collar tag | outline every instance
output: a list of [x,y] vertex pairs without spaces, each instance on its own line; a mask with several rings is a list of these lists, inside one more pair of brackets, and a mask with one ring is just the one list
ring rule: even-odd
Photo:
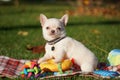
[[54,45],[53,47],[52,45],[51,50],[54,51],[55,49]]

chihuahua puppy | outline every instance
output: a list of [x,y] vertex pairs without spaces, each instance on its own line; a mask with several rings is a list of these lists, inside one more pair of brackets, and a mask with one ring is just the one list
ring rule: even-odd
[[45,54],[43,57],[38,60],[38,63],[40,63],[52,58],[54,59],[54,62],[58,63],[62,61],[62,60],[66,58],[69,59],[74,59],[76,64],[78,64],[80,67],[82,72],[89,73],[89,72],[93,72],[97,65],[97,61],[98,63],[96,56],[87,48],[81,43],[72,38],[71,38],[67,36],[66,35],[65,27],[68,21],[68,15],[66,14],[62,17],[61,18],[61,19],[52,18],[48,19],[45,15],[41,14],[40,15],[40,22],[42,27],[43,35],[44,38],[47,42],[45,48],[46,53]]

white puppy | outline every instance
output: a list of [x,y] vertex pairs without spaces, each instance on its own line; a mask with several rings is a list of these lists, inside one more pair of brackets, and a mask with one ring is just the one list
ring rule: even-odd
[[68,16],[67,14],[65,15],[60,19],[53,18],[47,19],[47,17],[45,15],[41,14],[40,17],[40,21],[42,28],[43,32],[43,36],[46,41],[47,39],[47,42],[45,48],[46,52],[44,56],[45,57],[40,58],[38,62],[39,63],[43,62],[44,61],[49,59],[54,58],[54,61],[58,63],[59,62],[60,62],[65,58],[72,59],[72,57],[75,61],[77,65],[78,64],[81,68],[82,72],[87,72],[85,73],[92,72],[93,72],[97,65],[97,59],[95,55],[81,43],[77,41],[72,38],[66,36],[65,27],[68,21]]

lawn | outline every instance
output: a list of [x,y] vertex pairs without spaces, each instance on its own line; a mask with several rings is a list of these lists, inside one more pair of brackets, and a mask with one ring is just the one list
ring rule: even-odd
[[[59,6],[55,5],[47,4],[34,5],[25,4],[21,5],[17,8],[11,5],[12,6],[0,6],[0,55],[8,56],[13,58],[20,59],[38,59],[41,55],[42,57],[44,53],[40,54],[31,54],[33,53],[29,51],[25,48],[29,45],[33,46],[44,45],[46,41],[44,40],[42,36],[42,32],[41,27],[39,21],[39,17],[40,13],[43,13],[49,17],[54,17],[59,18],[64,14],[66,10],[68,10],[72,9],[72,7],[68,5]],[[87,16],[83,15],[85,16],[70,16],[68,24],[66,27],[67,35],[72,37],[77,40],[81,42],[85,45],[92,51],[94,52],[100,62],[107,62],[107,57],[109,52],[113,49],[120,49],[120,19],[116,17],[112,17],[108,18],[101,16]],[[78,77],[77,79],[84,79],[91,80],[91,78]],[[20,32],[25,32],[28,34],[24,35],[20,34]]]

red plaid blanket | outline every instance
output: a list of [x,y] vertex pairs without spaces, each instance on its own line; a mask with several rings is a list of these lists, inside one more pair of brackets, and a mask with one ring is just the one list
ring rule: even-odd
[[[0,56],[0,77],[2,77],[15,78],[19,76],[21,71],[22,71],[21,68],[26,62],[32,61],[36,62],[38,60],[22,60],[24,59],[19,60],[11,58],[4,56]],[[76,72],[75,72],[68,74],[67,74],[63,75],[65,74],[58,76],[53,75],[49,76],[42,77],[39,79],[45,79],[54,78],[58,78],[59,79],[60,78],[61,80],[61,77],[65,77],[66,78],[72,76],[73,77],[75,75],[84,76],[88,76],[96,78],[100,78],[102,76],[93,73],[89,75],[82,75],[80,71]]]
[[[21,72],[21,68],[24,64],[25,63],[31,60],[22,60],[24,59],[19,60],[11,58],[4,56],[0,56],[0,77],[3,77],[14,78],[18,77],[20,72]],[[37,60],[32,60],[35,61]]]

